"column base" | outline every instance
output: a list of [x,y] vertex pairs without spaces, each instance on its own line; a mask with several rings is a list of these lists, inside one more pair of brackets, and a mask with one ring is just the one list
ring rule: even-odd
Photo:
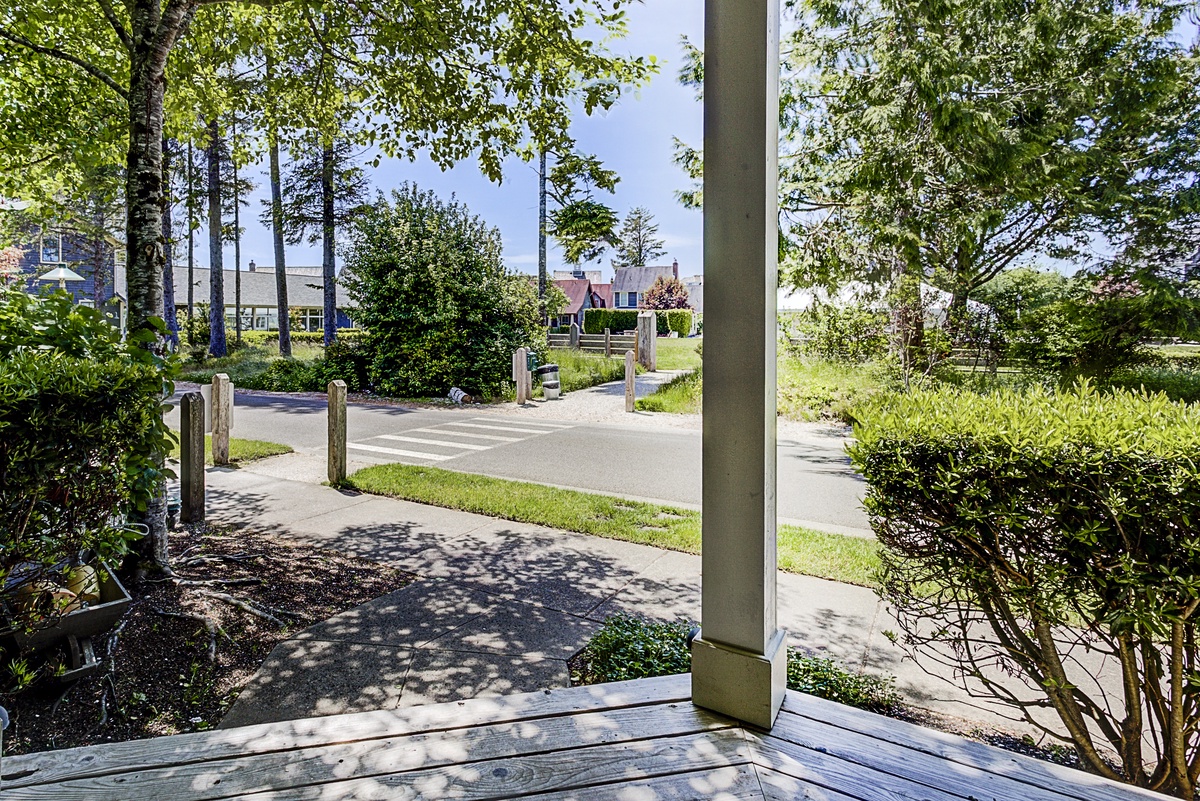
[[759,654],[703,639],[703,632],[691,642],[692,700],[694,704],[728,716],[762,729],[771,729],[783,701],[787,674],[785,632],[779,629],[768,645],[766,654]]

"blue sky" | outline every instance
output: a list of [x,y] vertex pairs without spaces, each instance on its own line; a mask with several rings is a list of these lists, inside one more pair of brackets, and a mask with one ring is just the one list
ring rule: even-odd
[[[654,214],[668,253],[659,263],[679,262],[681,276],[702,272],[701,212],[682,208],[673,193],[690,185],[687,176],[672,162],[673,136],[698,146],[702,135],[702,108],[690,89],[680,86],[675,78],[682,61],[680,37],[685,34],[697,46],[703,42],[703,0],[653,0],[629,8],[629,37],[613,45],[614,51],[657,56],[662,71],[635,95],[627,95],[606,114],[587,117],[581,113],[572,129],[581,151],[594,153],[622,177],[615,194],[603,199],[623,216],[633,206],[644,206]],[[408,180],[447,199],[452,192],[475,213],[502,232],[505,262],[515,270],[535,274],[537,267],[537,166],[511,159],[502,184],[493,184],[481,175],[474,162],[464,162],[445,173],[427,161],[385,161],[376,169],[368,169],[374,187],[386,192]],[[270,232],[257,223],[260,198],[265,196],[265,187],[260,187],[243,217],[246,230],[243,240],[243,266],[252,259],[265,266],[274,263]],[[320,247],[288,247],[287,258],[291,265],[319,265]],[[565,267],[560,255],[552,248],[548,259],[550,270]],[[604,268],[606,278],[612,274],[607,255],[587,269]],[[207,264],[207,247],[197,244],[197,264]],[[225,267],[232,270],[233,252],[230,246],[225,253]],[[253,176],[260,184],[266,182],[263,174]]]

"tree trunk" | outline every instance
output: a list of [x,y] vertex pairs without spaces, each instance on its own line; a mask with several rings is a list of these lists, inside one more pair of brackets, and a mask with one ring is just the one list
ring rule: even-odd
[[961,338],[966,331],[968,308],[968,290],[963,285],[956,285],[952,290],[950,302],[947,311],[946,325],[952,348],[959,346]]
[[[129,134],[126,167],[126,257],[128,308],[128,327],[131,332],[154,330],[152,319],[163,315],[163,273],[165,261],[163,233],[163,149],[165,74],[166,56],[175,37],[160,37],[160,26],[166,24],[156,4],[143,3],[131,4],[131,20],[138,45],[131,60],[129,91]],[[141,519],[148,532],[139,547],[141,558],[151,566],[160,569],[166,566],[168,554],[165,484],[160,480]],[[177,20],[178,31],[186,28],[189,18],[186,14]],[[161,341],[156,336],[149,347],[161,349]],[[159,454],[160,465],[166,454]]]
[[335,223],[334,212],[334,191],[335,157],[333,144],[331,140],[323,146],[321,183],[323,240],[324,318],[324,343],[327,347],[336,340],[336,294],[334,244]]
[[194,268],[195,264],[195,219],[194,150],[193,143],[189,140],[187,147],[187,222],[188,226],[187,291],[188,327],[186,334],[188,344],[192,346],[195,315],[194,288],[195,284]]
[[222,223],[220,160],[220,134],[218,121],[214,118],[208,124],[207,177],[208,208],[209,216],[208,226],[210,281],[210,307],[209,312],[210,334],[209,352],[215,357],[222,357],[227,355],[224,303]]
[[163,276],[164,316],[168,330],[168,340],[174,350],[179,347],[179,329],[174,292],[174,262],[175,250],[173,236],[173,198],[171,194],[171,161],[173,154],[170,141],[164,136],[163,143],[163,214],[162,229],[165,242]]
[[233,201],[235,264],[235,341],[240,346],[242,339],[241,273],[241,238],[242,234],[240,226],[240,191],[236,153],[236,126],[231,132],[230,152],[232,165],[233,185]]
[[539,153],[539,228],[538,273],[538,290],[539,310],[541,314],[543,324],[547,323],[547,310],[545,304],[545,298],[547,286],[547,195],[546,191],[547,173],[547,155],[544,146]]
[[283,228],[283,212],[281,186],[279,146],[273,125],[269,130],[270,148],[270,176],[272,221],[275,263],[275,275],[277,294],[277,308],[280,356],[291,357],[290,323],[287,290]]

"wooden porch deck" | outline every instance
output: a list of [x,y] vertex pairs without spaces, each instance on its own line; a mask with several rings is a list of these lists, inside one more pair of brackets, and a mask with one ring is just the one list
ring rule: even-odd
[[194,801],[200,799],[356,799],[632,799],[810,799],[822,801],[1126,801],[1165,798],[1072,770],[789,691],[775,728],[768,734],[745,729],[728,719],[691,706],[689,677],[682,676],[420,707],[309,719],[45,753],[4,759],[1,799]]

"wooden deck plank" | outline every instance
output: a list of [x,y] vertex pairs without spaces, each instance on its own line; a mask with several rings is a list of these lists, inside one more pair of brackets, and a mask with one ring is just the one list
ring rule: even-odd
[[696,734],[734,727],[733,721],[684,703],[668,703],[518,721],[285,751],[103,775],[4,791],[5,801],[53,797],[59,801],[131,801],[138,799],[187,798],[192,801],[234,798],[278,788],[318,785],[352,777],[363,778],[442,768],[476,762],[640,740]]
[[2,790],[7,793],[10,789],[118,773],[147,770],[166,765],[176,766],[332,744],[378,739],[422,732],[468,728],[488,724],[686,700],[690,699],[690,681],[687,675],[546,691],[397,710],[385,710],[281,722],[144,740],[108,744],[4,758]]
[[621,781],[612,784],[588,787],[522,797],[521,801],[604,801],[609,798],[615,801],[718,801],[760,801],[764,798],[758,777],[753,767],[749,764],[711,770],[697,771],[629,782]]
[[556,791],[561,792],[622,782],[637,783],[656,777],[700,770],[749,764],[749,750],[737,729],[668,738],[661,738],[528,755],[364,779],[350,779],[340,782],[240,796],[247,801],[435,801],[458,798],[462,801],[490,801]]
[[1012,798],[1024,801],[1072,801],[1073,797],[959,762],[954,762],[851,730],[830,725],[815,719],[782,712],[770,733],[773,738],[785,740],[797,746],[830,755],[882,773],[934,788],[952,789],[955,795],[974,798]]
[[870,713],[830,701],[790,691],[786,695],[782,713],[819,721],[958,764],[977,768],[1039,787],[1043,787],[1080,801],[1129,801],[1140,798],[1149,801],[1162,801],[1163,796],[1150,791],[1110,781],[1093,774],[997,748],[925,727]]
[[851,797],[836,791],[814,785],[756,764],[755,769],[765,801],[857,801]]
[[[931,788],[921,784],[794,744],[789,741],[754,732],[746,732],[754,764],[811,784],[845,794],[856,801],[895,801],[899,799],[919,799],[923,801],[962,801],[967,796],[952,792],[953,788]],[[952,778],[948,776],[947,784],[953,784]],[[1008,801],[1023,801],[1015,798]]]

